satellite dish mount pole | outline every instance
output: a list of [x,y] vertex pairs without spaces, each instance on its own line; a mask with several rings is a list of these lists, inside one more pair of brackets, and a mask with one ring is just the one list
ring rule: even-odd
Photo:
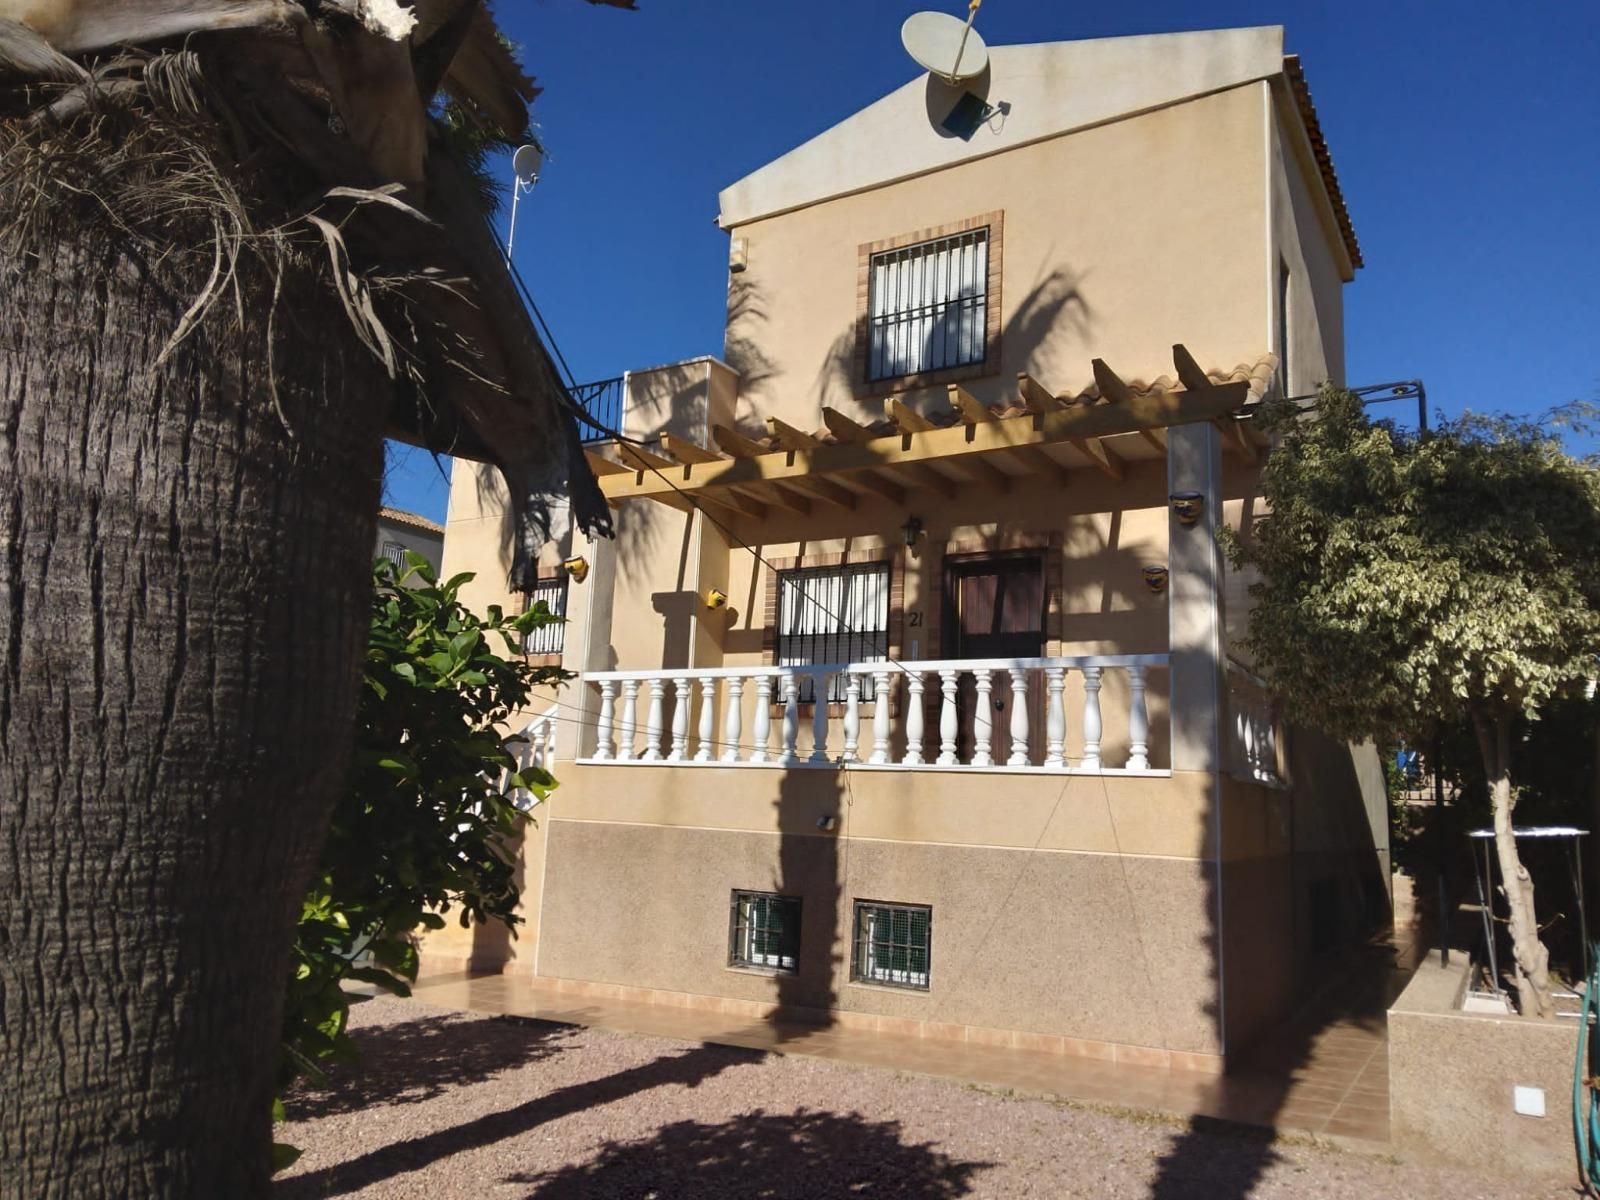
[[[983,0],[969,0],[969,12],[952,66],[952,71],[959,71],[961,60],[974,20]],[[946,82],[957,83],[957,78],[953,74]]]

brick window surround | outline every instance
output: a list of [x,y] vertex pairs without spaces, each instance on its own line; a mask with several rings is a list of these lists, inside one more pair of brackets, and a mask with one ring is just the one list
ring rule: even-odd
[[[996,210],[949,223],[859,245],[854,331],[855,341],[851,377],[857,398],[879,397],[933,385],[941,385],[994,375],[1000,371],[1002,312],[1003,210]],[[870,314],[871,260],[873,255],[988,227],[984,357],[980,362],[880,380],[868,379],[868,360],[870,345]]]
[[923,554],[927,577],[925,625],[927,629],[927,642],[922,652],[924,657],[934,659],[942,657],[945,559],[972,555],[996,555],[1037,551],[1042,561],[1045,602],[1045,656],[1060,654],[1062,634],[1064,539],[1060,531],[1034,533],[1014,532],[983,538],[967,538],[949,541],[941,546],[929,543]]

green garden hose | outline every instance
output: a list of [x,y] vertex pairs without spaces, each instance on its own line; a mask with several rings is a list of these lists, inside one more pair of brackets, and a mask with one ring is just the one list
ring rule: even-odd
[[1573,1112],[1575,1143],[1581,1182],[1589,1196],[1600,1196],[1600,1080],[1596,1073],[1591,1035],[1591,1021],[1600,1011],[1600,943],[1597,943],[1590,960],[1596,964],[1585,989],[1579,1025],[1573,1087]]

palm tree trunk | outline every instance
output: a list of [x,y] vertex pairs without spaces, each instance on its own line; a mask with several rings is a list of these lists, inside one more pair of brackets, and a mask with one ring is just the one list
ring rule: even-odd
[[168,362],[156,362],[198,282],[112,238],[64,220],[36,256],[0,258],[0,839],[0,1188],[6,1195],[262,1196],[268,1187],[271,1101],[290,934],[344,769],[367,606],[388,382],[313,288],[286,286],[275,355],[262,353],[269,284],[242,276],[241,310],[230,296]]
[[1525,1016],[1554,1017],[1548,970],[1548,951],[1539,937],[1532,878],[1520,858],[1513,833],[1514,798],[1511,789],[1510,766],[1510,715],[1501,711],[1491,717],[1474,710],[1473,721],[1490,788],[1496,849],[1509,916],[1508,923],[1512,943],[1514,976],[1518,991],[1520,1012]]

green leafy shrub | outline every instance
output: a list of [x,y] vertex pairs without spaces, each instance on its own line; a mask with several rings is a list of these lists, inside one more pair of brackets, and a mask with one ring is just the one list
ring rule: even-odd
[[492,920],[518,925],[514,846],[527,818],[513,799],[519,787],[542,799],[556,782],[537,766],[519,771],[504,742],[503,726],[529,703],[533,687],[571,677],[557,668],[531,667],[520,656],[526,633],[555,620],[543,604],[512,618],[493,605],[481,620],[459,603],[459,588],[473,577],[462,573],[441,584],[423,558],[408,552],[404,569],[382,558],[375,563],[371,628],[348,781],[333,815],[319,870],[305,899],[293,952],[284,1017],[280,1091],[301,1074],[320,1075],[320,1063],[352,1060],[355,1051],[346,1030],[350,1001],[342,985],[349,980],[367,982],[404,997],[417,976],[416,930],[441,928],[453,907],[463,927]]

